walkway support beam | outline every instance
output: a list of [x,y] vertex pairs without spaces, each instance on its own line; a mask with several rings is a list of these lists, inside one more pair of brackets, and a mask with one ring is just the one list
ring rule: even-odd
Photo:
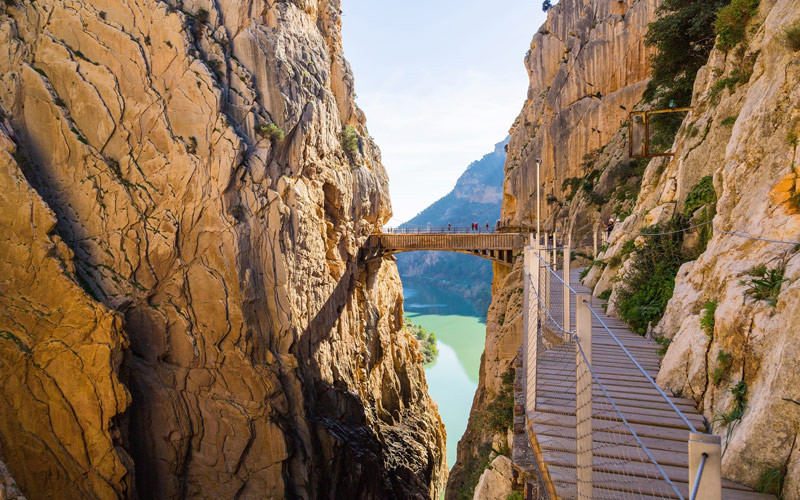
[[695,433],[691,433],[688,444],[689,458],[689,484],[691,493],[690,500],[722,500],[721,468],[721,436]]
[[576,297],[576,317],[577,337],[580,347],[576,346],[576,419],[577,423],[576,444],[577,486],[578,500],[592,500],[593,472],[592,466],[593,458],[592,417],[592,376],[590,369],[592,362],[592,317],[589,307],[591,303],[591,295],[579,293]]

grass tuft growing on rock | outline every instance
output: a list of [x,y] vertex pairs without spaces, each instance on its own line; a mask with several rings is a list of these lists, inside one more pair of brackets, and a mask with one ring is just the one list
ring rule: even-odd
[[693,187],[692,191],[688,194],[684,203],[684,216],[690,217],[700,208],[706,205],[716,203],[717,199],[716,193],[713,184],[713,180],[712,176],[705,176]]
[[715,314],[717,307],[718,303],[715,299],[705,304],[703,308],[703,314],[701,317],[700,322],[701,326],[706,334],[709,338],[713,338],[714,331],[715,325]]
[[719,350],[717,354],[717,359],[718,365],[710,375],[714,383],[718,384],[721,380],[727,376],[732,365],[732,354],[729,353],[723,350]]
[[734,47],[744,39],[746,32],[746,26],[748,21],[756,14],[759,4],[759,0],[732,0],[730,4],[719,10],[714,26],[717,34],[717,47],[726,51]]
[[758,301],[765,301],[769,306],[776,307],[782,285],[789,280],[784,277],[785,269],[783,266],[771,269],[762,264],[751,268],[748,273],[749,277],[739,282],[748,287],[745,291],[745,301],[748,298]]
[[762,471],[755,485],[755,489],[758,493],[774,495],[780,497],[781,491],[782,491],[787,472],[786,468],[783,466],[777,465],[779,466],[770,466]]
[[730,389],[734,397],[733,406],[730,411],[716,414],[712,421],[712,425],[717,425],[721,427],[727,427],[727,434],[725,450],[737,425],[741,420],[746,409],[748,388],[746,383],[743,379]]
[[792,25],[784,29],[783,38],[784,42],[789,49],[793,51],[800,51],[800,22],[797,22]]

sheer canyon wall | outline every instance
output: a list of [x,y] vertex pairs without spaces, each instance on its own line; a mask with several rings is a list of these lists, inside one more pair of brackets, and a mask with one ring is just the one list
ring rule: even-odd
[[358,258],[361,242],[391,217],[386,174],[354,98],[353,78],[341,50],[339,0],[296,1],[15,0],[0,6],[0,174],[3,183],[0,252],[0,452],[23,494],[33,498],[426,498],[438,495],[446,478],[444,430],[427,390],[416,341],[402,331],[402,294],[393,262],[362,264]]

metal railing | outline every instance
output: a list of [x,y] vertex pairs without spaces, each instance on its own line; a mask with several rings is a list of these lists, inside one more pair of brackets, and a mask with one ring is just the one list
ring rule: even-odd
[[[570,241],[558,249],[549,237],[539,241],[532,237],[524,251],[523,348],[526,412],[529,428],[546,429],[539,435],[530,436],[538,449],[553,449],[556,456],[565,445],[558,435],[550,436],[546,430],[557,423],[561,425],[574,415],[575,444],[566,446],[575,452],[574,482],[576,499],[612,498],[624,492],[626,497],[642,495],[659,498],[715,500],[721,499],[721,457],[719,437],[698,432],[694,424],[659,386],[598,312],[592,307],[590,295],[578,293],[570,284]],[[650,387],[666,404],[659,412],[675,414],[669,426],[685,425],[688,436],[688,474],[676,484],[674,466],[670,475],[647,444],[653,437],[642,439],[627,414],[632,396],[623,399],[624,405],[615,399],[620,397],[619,388],[612,392],[602,380],[609,368],[605,364],[601,374],[592,362],[593,338],[601,342],[601,356],[615,346],[626,363],[624,373],[633,379],[642,380],[635,383],[638,387]],[[566,480],[562,477],[551,480],[554,484]]]

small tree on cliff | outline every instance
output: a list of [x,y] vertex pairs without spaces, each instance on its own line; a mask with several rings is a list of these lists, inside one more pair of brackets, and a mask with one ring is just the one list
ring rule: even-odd
[[546,12],[551,8],[552,8],[552,4],[551,0],[544,0],[542,5],[542,9],[545,13]]

